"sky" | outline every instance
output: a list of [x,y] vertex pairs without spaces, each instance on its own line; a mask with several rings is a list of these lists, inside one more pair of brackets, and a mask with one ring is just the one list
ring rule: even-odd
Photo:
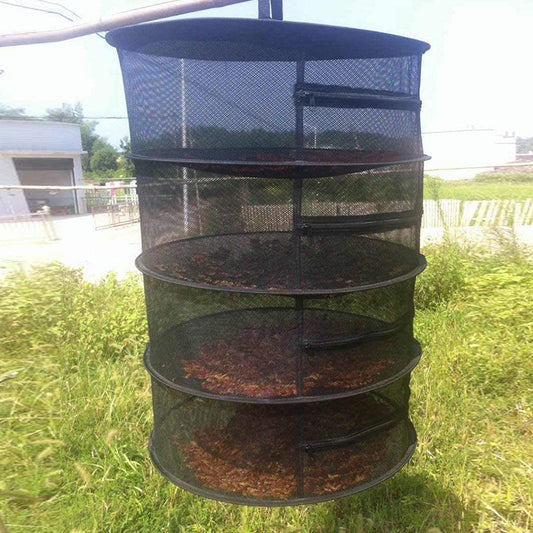
[[[357,0],[284,0],[284,16],[286,20],[345,26],[397,34],[426,41],[433,47],[423,57],[421,90],[422,106],[422,128],[424,132],[473,128],[491,128],[503,132],[513,132],[522,137],[533,136],[533,75],[532,60],[533,36],[533,0],[375,0],[368,2]],[[41,117],[50,107],[58,107],[64,102],[74,104],[81,100],[86,116],[126,116],[126,108],[117,52],[98,36],[92,35],[63,42],[0,48],[0,104],[25,108],[27,114]],[[70,23],[58,16],[22,9],[0,2],[0,34],[57,28]],[[157,0],[58,0],[87,20],[158,2]],[[257,18],[257,1],[243,3],[184,16]],[[127,120],[100,120],[96,131],[117,146],[121,137],[128,135]],[[36,6],[46,4],[37,0],[8,0],[17,3]]]

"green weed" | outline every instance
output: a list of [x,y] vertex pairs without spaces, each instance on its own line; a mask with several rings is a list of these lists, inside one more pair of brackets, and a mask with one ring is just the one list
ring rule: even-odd
[[439,199],[453,199],[469,201],[474,200],[527,200],[533,198],[533,173],[514,174],[484,174],[472,179],[458,180],[444,180],[434,177],[426,176],[424,182],[424,199],[434,200],[435,187],[438,187]]

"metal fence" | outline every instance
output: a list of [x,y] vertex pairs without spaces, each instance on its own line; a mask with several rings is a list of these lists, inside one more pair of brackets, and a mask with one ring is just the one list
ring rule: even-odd
[[139,210],[138,199],[135,187],[117,189],[111,188],[86,191],[84,199],[86,206],[86,212],[92,215],[95,229],[102,229],[135,223],[139,221]]
[[422,228],[470,227],[499,227],[516,225],[521,226],[533,225],[533,199],[523,201],[511,200],[490,200],[478,201],[444,200],[437,201],[431,200],[424,200],[424,212],[422,223]]
[[[533,226],[533,199],[525,200],[493,200],[473,201],[451,200],[423,200],[424,214],[422,220],[422,229],[487,227]],[[93,225],[96,230],[132,224],[139,221],[139,206],[135,185],[100,187],[83,187],[86,213],[92,217]],[[0,242],[18,241],[52,241],[58,238],[53,216],[45,212],[20,215],[0,216]],[[264,205],[243,206],[242,217],[246,231],[254,231],[257,227],[266,228],[270,231],[289,231],[292,223],[292,207],[287,204],[268,204]],[[360,211],[361,205],[356,202],[311,202],[308,214],[318,216],[353,215]]]
[[[533,200],[529,199],[524,201],[510,200],[465,201],[457,200],[424,200],[424,214],[422,220],[422,228],[497,227],[517,225],[522,226],[533,225]],[[266,227],[271,231],[289,230],[292,222],[292,207],[286,203],[277,205],[260,205],[243,207],[243,217],[247,231],[253,231],[257,227]],[[313,202],[310,207],[310,215],[351,215],[353,210],[357,211],[357,204],[352,204],[329,202]]]

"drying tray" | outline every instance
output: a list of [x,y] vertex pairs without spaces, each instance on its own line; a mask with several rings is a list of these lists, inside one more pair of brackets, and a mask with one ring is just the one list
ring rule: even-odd
[[230,148],[226,149],[208,149],[200,150],[188,149],[168,151],[149,151],[142,154],[128,154],[129,159],[164,162],[173,162],[197,170],[243,177],[253,177],[287,179],[328,177],[351,174],[393,165],[421,162],[428,160],[429,156],[424,155],[416,157],[394,152],[387,152],[323,149],[265,148],[243,149]]
[[272,406],[219,402],[172,392],[155,382],[153,391],[155,424],[149,447],[153,463],[170,481],[197,494],[227,502],[250,505],[281,506],[311,503],[344,497],[370,487],[392,476],[408,461],[415,449],[416,435],[405,406],[406,397],[394,399],[378,392],[350,398],[300,405]]
[[[234,292],[245,292],[258,294],[309,295],[345,293],[382,287],[400,282],[418,275],[426,267],[425,258],[416,251],[403,245],[375,238],[348,234],[314,235],[308,239],[304,236],[298,237],[298,245],[292,232],[258,232],[197,237],[170,242],[146,250],[136,259],[136,266],[143,273],[160,280],[192,287]],[[294,247],[300,247],[298,260]]]
[[420,344],[412,338],[412,315],[406,316],[393,323],[351,313],[307,307],[300,319],[296,310],[289,308],[257,308],[218,313],[190,320],[166,331],[152,340],[145,353],[144,359],[146,368],[153,378],[166,386],[189,394],[226,401],[271,404],[302,403],[354,396],[384,387],[410,372],[418,364],[421,354]]

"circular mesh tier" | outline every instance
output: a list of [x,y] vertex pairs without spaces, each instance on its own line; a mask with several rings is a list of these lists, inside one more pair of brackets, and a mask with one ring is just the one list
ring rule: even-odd
[[145,274],[170,282],[203,288],[231,291],[280,294],[328,294],[362,290],[399,282],[420,273],[425,265],[424,258],[414,250],[392,242],[375,238],[348,235],[298,236],[288,232],[268,232],[187,239],[164,244],[145,251],[137,260],[137,266]]
[[398,162],[423,159],[420,129],[420,108],[419,89],[421,56],[428,48],[427,44],[395,36],[342,28],[284,22],[217,19],[175,20],[161,25],[142,25],[110,32],[107,38],[119,50],[130,124],[133,157],[166,158],[194,168],[236,175],[282,177],[304,177],[343,174]]
[[[417,248],[418,230],[422,208],[422,196],[423,164],[419,162],[392,166],[349,175],[301,180],[301,187],[296,195],[294,180],[221,175],[185,169],[174,163],[136,160],[136,169],[144,250],[164,243],[198,236],[273,231],[289,231],[301,226],[321,231],[326,223],[335,231],[385,231],[385,237],[411,248]],[[301,218],[295,222],[295,213]]]
[[[339,294],[335,296],[301,297],[288,297],[284,295],[261,294],[207,290],[167,282],[145,275],[144,283],[148,324],[152,350],[158,351],[157,342],[173,351],[171,336],[169,343],[160,342],[172,331],[195,324],[202,324],[204,320],[213,320],[217,316],[223,318],[227,315],[244,313],[248,322],[259,324],[269,316],[276,317],[275,308],[279,317],[284,313],[283,324],[290,324],[295,312],[303,317],[300,322],[300,328],[303,333],[301,341],[307,343],[306,348],[317,347],[310,344],[323,341],[332,342],[338,338],[342,340],[355,340],[358,335],[365,334],[374,328],[388,330],[404,325],[409,328],[412,324],[414,279],[376,289]],[[329,313],[337,319],[335,324],[320,321],[312,323],[306,320],[307,317],[325,315]],[[407,344],[400,353],[409,353],[412,346],[412,330],[409,335],[402,336]],[[218,339],[227,338],[227,332],[222,328],[207,333]],[[189,345],[201,346],[202,338],[182,339],[183,346]],[[233,332],[238,332],[237,324],[233,324]],[[294,309],[300,300],[301,306],[299,310]]]
[[230,502],[251,505],[291,505],[309,503],[342,497],[367,488],[391,476],[404,465],[413,452],[415,444],[415,433],[407,417],[408,380],[401,380],[380,391],[347,399],[292,406],[261,406],[202,399],[171,390],[154,381],[153,385],[155,425],[150,445],[152,460],[164,475],[176,484],[201,495]]
[[354,395],[382,387],[413,369],[420,357],[420,346],[413,340],[411,317],[405,317],[395,323],[388,323],[369,317],[322,309],[307,309],[299,316],[298,312],[289,308],[265,308],[219,313],[192,320],[179,325],[153,339],[145,355],[145,363],[152,376],[172,388],[197,395],[224,400],[263,403],[305,402]]

